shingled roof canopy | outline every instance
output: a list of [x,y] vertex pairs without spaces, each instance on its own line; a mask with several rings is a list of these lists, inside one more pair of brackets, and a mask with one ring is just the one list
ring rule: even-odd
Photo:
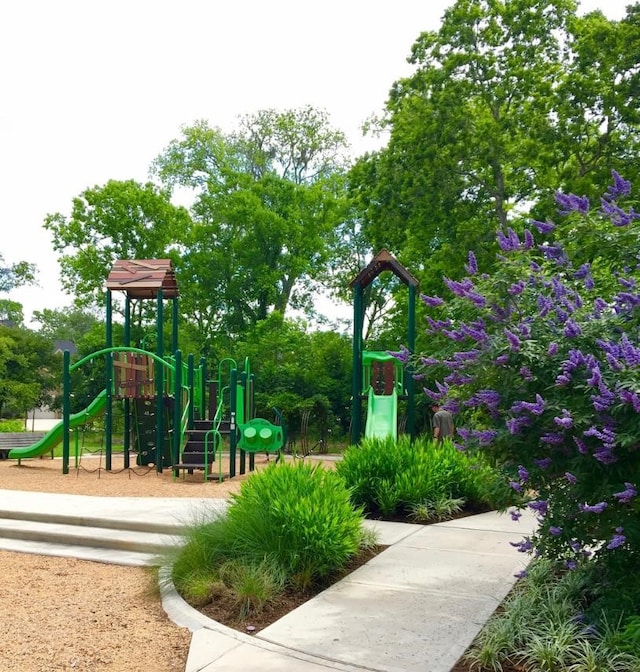
[[357,286],[365,288],[384,271],[390,271],[406,285],[415,287],[419,284],[417,279],[408,272],[384,247],[361,272],[353,279],[349,285],[350,288]]
[[171,259],[154,259],[150,260],[119,260],[114,263],[106,282],[106,289],[125,292],[130,299],[150,299],[157,298],[158,292],[161,288],[163,298],[171,299],[180,296]]

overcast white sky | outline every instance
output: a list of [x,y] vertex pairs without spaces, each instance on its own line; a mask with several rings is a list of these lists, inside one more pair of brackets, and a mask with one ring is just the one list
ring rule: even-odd
[[[319,2],[288,0],[17,0],[0,3],[0,181],[2,229],[1,253],[7,265],[23,259],[38,265],[40,287],[15,289],[8,297],[23,304],[27,323],[33,310],[66,306],[71,300],[59,290],[57,262],[48,233],[41,227],[47,213],[70,213],[72,199],[87,188],[105,184],[109,179],[146,181],[150,163],[180,131],[181,127],[202,118],[225,131],[231,129],[237,116],[267,108],[287,109],[311,105],[328,110],[333,125],[347,133],[356,156],[372,145],[361,139],[360,126],[370,115],[381,111],[392,83],[409,72],[406,60],[413,42],[422,30],[437,29],[444,11],[453,0],[326,0]],[[629,0],[582,0],[581,11],[599,8],[611,19],[620,19]]]

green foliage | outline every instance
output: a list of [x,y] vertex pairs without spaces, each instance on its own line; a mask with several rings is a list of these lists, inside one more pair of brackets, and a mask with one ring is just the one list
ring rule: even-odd
[[25,431],[24,420],[20,419],[2,419],[0,422],[0,433],[12,433],[21,432]]
[[617,645],[620,649],[637,657],[640,658],[640,616],[633,616],[626,619],[623,626],[617,634],[615,641]]
[[640,37],[636,9],[629,8],[623,21],[609,21],[599,12],[586,17],[577,17],[578,3],[568,0],[490,2],[486,0],[460,0],[450,3],[437,30],[421,32],[411,49],[412,74],[394,83],[378,130],[387,131],[389,140],[382,150],[361,157],[351,173],[351,186],[364,236],[375,251],[386,246],[419,278],[423,293],[440,293],[443,277],[462,278],[467,249],[474,249],[485,272],[496,266],[494,231],[509,225],[516,213],[532,207],[536,218],[543,220],[553,211],[553,193],[557,188],[592,197],[602,192],[614,164],[630,179],[637,179],[638,128],[636,54]]
[[527,576],[519,581],[496,613],[485,626],[466,655],[466,661],[479,670],[501,671],[504,665],[523,664],[525,669],[552,672],[563,670],[574,672],[631,672],[639,669],[640,660],[635,644],[634,619],[629,619],[625,625],[612,626],[606,615],[600,612],[597,618],[588,615],[588,607],[591,596],[590,586],[594,585],[591,569],[585,564],[575,571],[560,570],[557,564],[550,560],[538,559],[531,564]]
[[365,533],[362,525],[363,515],[351,502],[343,481],[334,471],[301,462],[270,465],[264,470],[252,474],[233,497],[227,512],[189,526],[186,543],[172,560],[172,576],[177,589],[183,594],[201,600],[223,585],[236,596],[241,611],[259,607],[288,583],[304,589],[340,570],[354,554],[376,543],[370,533]]
[[326,112],[310,107],[287,111],[265,110],[240,118],[236,133],[226,135],[202,121],[183,129],[181,137],[171,142],[154,163],[153,169],[162,182],[170,188],[179,186],[193,195],[191,214],[198,226],[189,231],[177,270],[184,310],[201,332],[202,341],[213,339],[219,331],[237,338],[273,312],[284,313],[291,308],[313,313],[314,283],[325,276],[330,260],[335,227],[342,221],[345,207],[343,180],[346,144],[344,134],[332,128]]
[[8,292],[15,288],[26,285],[31,285],[35,284],[36,266],[25,261],[19,262],[6,266],[4,256],[0,253],[0,293]]
[[514,501],[513,495],[508,489],[500,472],[487,464],[481,456],[471,456],[457,450],[449,440],[439,444],[423,438],[412,445],[409,438],[405,436],[396,441],[389,439],[366,439],[357,447],[351,447],[345,451],[343,458],[336,466],[336,470],[344,479],[350,489],[353,502],[371,513],[381,513],[387,516],[395,514],[402,515],[427,502],[464,499],[470,508],[503,508]]
[[238,615],[241,619],[253,612],[260,611],[265,605],[282,591],[285,583],[286,577],[279,566],[271,560],[264,560],[260,562],[246,562],[234,560],[230,560],[219,567],[218,571],[221,581],[230,589],[238,605]]
[[272,313],[268,318],[256,324],[234,348],[250,359],[252,371],[256,378],[256,403],[258,416],[269,418],[275,406],[283,412],[291,438],[295,439],[301,427],[302,412],[307,409],[311,410],[310,431],[316,433],[319,438],[330,431],[340,436],[348,429],[351,382],[351,342],[347,336],[333,332],[312,332],[304,322],[284,318],[278,313]]
[[34,311],[33,320],[39,326],[38,333],[52,341],[60,340],[69,341],[77,345],[80,341],[98,325],[104,342],[106,335],[106,329],[103,320],[90,313],[71,307],[67,307],[57,310],[45,308],[41,311]]
[[48,404],[52,401],[52,393],[59,384],[60,378],[60,360],[54,355],[52,342],[25,328],[0,326],[0,415],[16,415],[24,418],[27,411],[38,406]]
[[411,504],[409,506],[409,517],[414,520],[421,523],[430,522],[439,522],[451,519],[456,514],[463,510],[465,503],[464,498],[453,498],[441,496],[434,499]]
[[[46,215],[44,228],[52,234],[54,250],[60,254],[59,259],[63,289],[75,297],[76,306],[102,309],[104,305],[104,283],[115,261],[121,259],[150,259],[175,257],[175,246],[186,239],[192,220],[185,208],[171,205],[169,192],[149,183],[143,185],[131,180],[123,181],[109,180],[105,186],[87,189],[74,199],[70,217],[59,213]],[[144,306],[151,307],[153,302],[139,302],[131,316],[132,325],[144,321]]]
[[420,360],[419,372],[428,381],[425,390],[431,399],[445,398],[458,415],[457,432],[467,450],[478,450],[511,469],[511,487],[531,496],[527,506],[538,513],[541,523],[534,535],[520,546],[574,565],[587,555],[616,567],[630,563],[640,550],[638,483],[640,478],[638,368],[639,358],[638,264],[639,252],[635,208],[628,205],[632,185],[612,170],[613,182],[595,210],[584,196],[557,193],[562,218],[559,222],[535,222],[521,234],[510,228],[497,234],[503,255],[500,268],[488,276],[469,258],[469,275],[461,281],[445,281],[454,297],[446,301],[433,296],[424,299],[435,311],[427,318],[434,348]]
[[243,486],[239,494],[234,495],[228,513],[229,524],[238,532],[235,548],[244,557],[257,560],[266,557],[272,558],[283,568],[290,580],[303,586],[338,570],[360,549],[362,512],[353,506],[343,482],[334,471],[325,469],[321,466],[298,461],[293,464],[273,464],[263,471],[252,475]]

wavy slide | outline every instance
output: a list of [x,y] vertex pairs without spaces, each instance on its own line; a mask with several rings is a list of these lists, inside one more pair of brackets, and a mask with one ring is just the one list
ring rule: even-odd
[[397,441],[397,412],[398,402],[396,389],[394,389],[391,395],[376,395],[371,387],[369,387],[367,413],[365,431],[365,438],[391,438]]
[[[61,420],[43,437],[32,445],[21,448],[13,448],[8,453],[8,459],[18,459],[36,457],[51,451],[57,445],[63,440],[64,421]],[[105,410],[107,399],[104,389],[89,405],[86,409],[70,415],[70,427],[73,428],[81,426],[90,420],[101,414]]]

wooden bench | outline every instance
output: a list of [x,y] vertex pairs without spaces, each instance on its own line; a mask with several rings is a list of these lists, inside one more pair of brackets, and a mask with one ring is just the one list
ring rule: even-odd
[[20,448],[30,446],[38,441],[46,435],[46,432],[16,432],[14,433],[8,432],[6,433],[0,433],[0,459],[7,459],[9,451],[14,448]]

